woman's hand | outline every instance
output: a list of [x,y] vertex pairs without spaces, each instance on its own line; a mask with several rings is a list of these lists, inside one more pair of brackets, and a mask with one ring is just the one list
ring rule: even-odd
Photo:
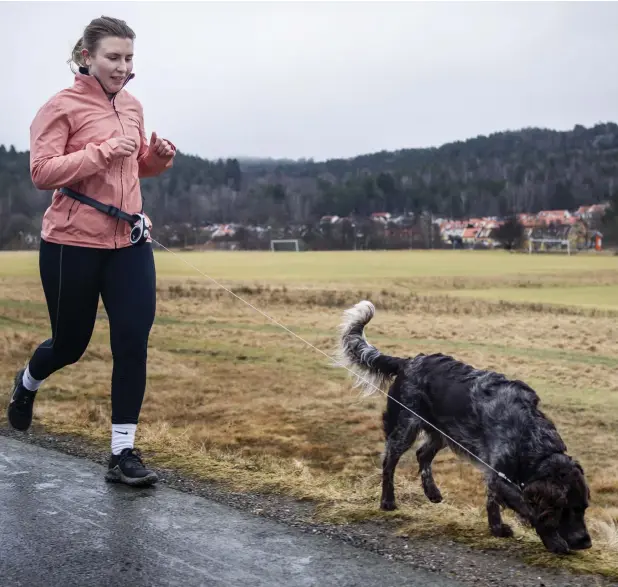
[[108,144],[113,148],[112,154],[112,158],[117,159],[123,157],[127,157],[133,154],[133,153],[137,148],[137,144],[135,140],[127,136],[120,136],[109,139]]
[[152,132],[151,138],[148,149],[148,156],[154,155],[162,159],[169,159],[173,157],[175,153],[175,151],[171,144],[166,140],[157,137],[156,132]]

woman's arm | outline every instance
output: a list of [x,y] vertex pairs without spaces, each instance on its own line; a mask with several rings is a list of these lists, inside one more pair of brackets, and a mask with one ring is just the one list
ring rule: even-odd
[[65,150],[70,128],[68,117],[55,101],[51,100],[40,109],[33,121],[30,128],[30,160],[31,174],[34,185],[41,190],[55,189],[67,185],[78,182],[107,168],[113,158],[119,154],[118,150],[121,141],[111,139],[99,145],[90,142],[84,149],[70,154],[65,154]]
[[173,161],[176,151],[176,147],[169,140],[157,138],[156,132],[152,133],[150,144],[145,137],[143,114],[140,112],[140,128],[141,140],[138,155],[139,173],[139,177],[152,177],[160,174],[173,166]]

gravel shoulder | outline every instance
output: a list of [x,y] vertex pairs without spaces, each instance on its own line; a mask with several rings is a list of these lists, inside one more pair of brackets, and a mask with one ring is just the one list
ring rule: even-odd
[[[338,525],[319,524],[311,521],[313,510],[312,504],[291,499],[278,495],[268,495],[232,493],[214,484],[185,476],[168,469],[158,469],[162,483],[174,489],[195,495],[296,528],[305,533],[321,535],[336,541],[342,541],[358,548],[376,553],[388,559],[403,562],[416,569],[426,570],[467,585],[479,587],[500,585],[504,587],[603,587],[611,585],[618,585],[618,581],[591,575],[574,575],[564,571],[529,566],[508,555],[505,551],[488,551],[476,550],[449,540],[422,540],[394,535],[389,523],[372,522]],[[9,437],[74,456],[85,458],[102,465],[106,465],[108,453],[92,445],[83,439],[66,435],[50,434],[40,430],[26,433],[16,432],[3,423],[0,427],[0,435]]]

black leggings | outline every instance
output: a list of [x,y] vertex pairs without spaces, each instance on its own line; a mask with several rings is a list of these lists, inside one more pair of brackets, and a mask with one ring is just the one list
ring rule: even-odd
[[45,379],[63,367],[78,361],[84,353],[90,341],[95,324],[100,294],[109,319],[113,367],[111,387],[112,424],[137,424],[145,392],[148,337],[154,320],[156,307],[156,279],[153,253],[150,243],[118,249],[97,249],[55,244],[41,240],[39,259],[39,269],[51,321],[52,337],[41,344],[34,353],[29,364],[32,377],[39,380]]

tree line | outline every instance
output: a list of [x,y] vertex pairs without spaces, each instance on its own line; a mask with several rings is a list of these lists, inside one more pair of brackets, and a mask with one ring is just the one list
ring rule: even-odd
[[[323,215],[364,218],[375,212],[389,212],[394,215],[424,213],[456,219],[484,216],[507,217],[519,212],[535,213],[543,209],[574,209],[579,206],[609,201],[611,205],[605,219],[606,240],[618,237],[618,191],[614,182],[618,172],[618,124],[604,123],[587,128],[579,125],[568,131],[533,128],[494,133],[433,148],[384,151],[346,159],[312,160],[227,159],[209,160],[179,152],[173,168],[161,176],[142,180],[145,209],[157,227],[191,226],[198,227],[211,223],[233,223],[276,227],[315,226]],[[31,183],[28,154],[0,144],[0,248],[10,247],[25,233],[39,234],[42,215],[50,202],[51,193],[38,191]]]

